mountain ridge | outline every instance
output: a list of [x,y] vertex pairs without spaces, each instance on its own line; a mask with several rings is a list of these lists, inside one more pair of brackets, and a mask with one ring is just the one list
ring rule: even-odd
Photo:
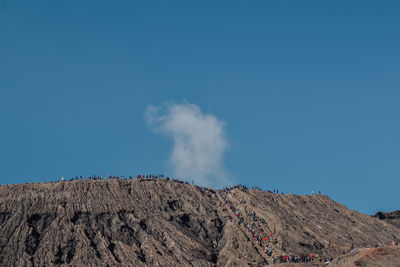
[[[375,247],[378,243],[387,245],[400,238],[400,229],[384,221],[352,210],[324,195],[283,195],[257,189],[234,188],[227,190],[214,190],[167,179],[106,179],[102,180],[76,180],[51,183],[8,185],[0,185],[0,264],[20,266],[59,265],[92,266],[104,265],[115,266],[260,266],[281,262],[282,257],[307,256],[314,254],[313,263],[319,264],[348,252],[352,245],[356,248]],[[265,249],[266,245],[273,252],[270,257]]]

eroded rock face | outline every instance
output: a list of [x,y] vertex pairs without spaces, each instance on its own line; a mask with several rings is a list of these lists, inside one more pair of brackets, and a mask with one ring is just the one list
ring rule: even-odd
[[[86,266],[266,266],[273,260],[257,247],[241,223],[239,224],[218,193],[182,183],[160,179],[156,180],[85,180],[54,183],[10,185],[0,187],[0,266],[27,266],[60,265]],[[273,234],[271,246],[274,256],[280,253],[317,253],[322,257],[339,255],[353,243],[358,247],[366,247],[379,243],[391,243],[393,238],[400,238],[400,230],[375,218],[352,211],[322,195],[307,196],[279,195],[258,190],[235,189],[224,193],[246,220],[261,234]],[[280,251],[280,242],[287,244],[287,252]]]

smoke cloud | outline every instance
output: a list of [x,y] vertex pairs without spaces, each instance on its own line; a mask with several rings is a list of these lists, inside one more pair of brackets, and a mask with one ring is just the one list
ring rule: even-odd
[[198,106],[193,104],[187,103],[180,104],[172,103],[168,103],[160,107],[149,106],[146,111],[147,122],[150,129],[155,132],[165,135],[173,140],[173,148],[168,163],[173,172],[174,176],[186,180],[190,183],[193,179],[196,184],[207,186],[214,186],[221,187],[232,183],[223,165],[223,156],[227,147],[227,143],[224,131],[225,122],[218,120],[213,114],[204,114]]

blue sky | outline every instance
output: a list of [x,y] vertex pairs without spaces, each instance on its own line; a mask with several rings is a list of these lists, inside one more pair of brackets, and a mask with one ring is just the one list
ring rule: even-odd
[[367,213],[383,210],[399,209],[400,93],[400,2],[394,1],[219,1],[56,1],[0,0],[0,184],[40,181],[63,176],[98,174],[135,175],[139,173],[168,172],[167,162],[173,145],[169,138],[154,133],[146,126],[145,111],[149,105],[162,105],[167,101],[192,103],[225,123],[225,134],[229,144],[223,161],[226,169],[240,183],[299,194],[320,190],[351,208]]

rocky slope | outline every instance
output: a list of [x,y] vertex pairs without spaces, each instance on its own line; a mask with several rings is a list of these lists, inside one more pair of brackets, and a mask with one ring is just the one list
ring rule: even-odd
[[354,253],[350,253],[342,256],[340,256],[333,260],[328,266],[353,267],[375,267],[379,266],[386,267],[400,267],[400,247],[396,246],[397,247],[389,247],[367,248],[362,249],[359,251]]
[[400,210],[396,210],[398,211],[388,212],[378,212],[373,216],[381,220],[383,220],[399,228],[400,228]]
[[[314,263],[319,263],[330,257],[338,258],[354,244],[354,248],[373,247],[378,243],[389,244],[400,237],[400,229],[382,220],[353,211],[323,195],[303,196],[276,194],[259,190],[234,189],[224,192],[217,192],[179,182],[164,179],[122,180],[113,179],[109,180],[84,180],[37,184],[4,185],[0,187],[0,266],[41,266],[45,265],[100,266],[263,266],[274,263],[277,256],[315,253]],[[268,256],[255,242],[245,225],[250,226],[259,236],[268,236],[268,245],[272,251],[272,256]],[[234,211],[241,216],[243,223],[238,224],[239,220],[228,206],[228,202],[234,206]],[[286,247],[286,251],[281,249],[282,242]]]

